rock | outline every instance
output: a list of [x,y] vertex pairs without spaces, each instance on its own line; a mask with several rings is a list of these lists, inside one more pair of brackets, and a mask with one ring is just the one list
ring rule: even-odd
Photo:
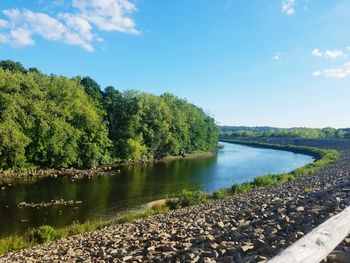
[[216,249],[220,246],[215,242],[212,242],[210,245],[211,248],[215,250]]
[[155,247],[153,246],[151,246],[147,248],[147,250],[149,253],[153,253],[155,251]]
[[129,255],[130,256],[125,256],[123,257],[123,261],[128,261],[132,259],[133,257]]
[[225,228],[223,227],[225,226],[223,222],[218,222],[216,225],[221,228]]
[[220,257],[219,256],[219,253],[215,250],[213,250],[211,254],[211,257],[216,258]]
[[305,207],[304,206],[300,206],[296,208],[296,211],[299,212],[304,212],[305,211]]
[[81,204],[82,202],[83,201],[78,201],[70,200],[66,201],[62,199],[59,200],[51,200],[50,202],[32,203],[21,202],[16,206],[21,207],[39,208],[45,207],[56,206],[72,205],[77,204]]
[[350,245],[350,237],[346,238],[344,240],[345,244]]
[[258,263],[263,263],[267,262],[268,258],[263,256],[258,255],[258,256],[255,257],[255,261]]
[[235,242],[233,242],[229,241],[231,242],[223,241],[220,243],[220,247],[226,249],[232,249],[236,248],[236,246]]
[[66,252],[66,254],[70,256],[74,256],[75,254],[75,252],[73,248],[71,246]]
[[254,242],[254,247],[258,248],[258,249],[263,247],[267,247],[268,245],[264,240],[260,239],[256,239]]
[[195,254],[193,253],[189,253],[185,254],[185,259],[190,260],[191,260],[195,258]]
[[102,258],[106,256],[106,251],[105,253],[104,249],[100,249],[97,254],[97,257]]
[[247,243],[242,246],[241,247],[241,248],[243,252],[248,252],[246,251],[254,249],[254,245],[251,243]]
[[333,251],[327,258],[327,262],[342,263],[348,263],[350,258],[350,252],[338,251]]
[[206,238],[211,241],[214,241],[215,239],[215,237],[211,235],[207,235]]
[[119,257],[126,254],[128,252],[124,249],[113,249],[108,253],[114,256],[118,256]]
[[203,263],[216,263],[216,260],[212,259],[208,257],[204,257],[203,259]]

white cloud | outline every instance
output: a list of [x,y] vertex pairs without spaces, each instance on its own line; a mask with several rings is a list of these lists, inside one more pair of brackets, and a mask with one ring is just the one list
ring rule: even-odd
[[9,39],[7,35],[3,34],[0,34],[0,43],[9,43]]
[[335,59],[341,57],[345,57],[345,53],[344,55],[343,51],[337,50],[326,50],[325,52],[321,52],[319,49],[315,49],[312,51],[312,55],[318,57],[322,57],[330,59]]
[[296,0],[283,0],[282,3],[282,13],[286,14],[287,15],[291,15],[295,13],[295,11],[294,7],[296,3]]
[[14,46],[22,46],[33,45],[36,43],[32,38],[33,35],[38,35],[47,40],[54,41],[61,41],[68,44],[80,46],[81,47],[88,51],[93,51],[93,47],[78,33],[73,31],[75,29],[65,25],[57,19],[43,13],[35,13],[29,10],[24,9],[23,11],[16,9],[4,10],[3,13],[10,19],[8,20],[10,31],[4,37],[0,39],[0,42],[10,44]]
[[136,11],[136,8],[134,4],[127,0],[73,0],[72,5],[80,10],[80,15],[103,31],[117,31],[127,33],[135,34],[139,34],[135,27],[135,22],[127,15]]
[[72,0],[72,5],[75,10],[69,13],[60,13],[53,16],[43,13],[38,13],[25,9],[21,10],[17,9],[13,9],[3,10],[3,14],[8,18],[6,20],[0,19],[0,28],[6,28],[6,32],[0,33],[0,43],[9,44],[15,46],[19,46],[34,45],[35,43],[33,36],[39,36],[50,41],[60,41],[72,45],[79,46],[88,51],[93,51],[92,42],[101,42],[104,40],[94,31],[98,30],[103,31],[115,31],[132,34],[139,34],[134,22],[130,15],[136,11],[136,6],[128,0]]
[[69,32],[65,34],[65,42],[72,45],[77,45],[81,47],[87,51],[91,51],[90,52],[94,51],[94,48],[79,35],[75,33]]
[[6,20],[0,19],[0,28],[6,28],[8,26],[8,22]]
[[322,75],[322,72],[320,71],[316,71],[311,74],[315,77],[317,77]]
[[11,45],[19,47],[20,46],[27,46],[34,45],[35,43],[31,36],[32,34],[30,31],[22,28],[17,28],[19,29],[12,30],[7,34],[0,34],[0,43],[10,44]]
[[336,50],[327,50],[325,53],[325,57],[333,59],[340,57],[344,57],[344,53],[342,51]]
[[347,47],[346,47],[349,52],[350,50],[350,46],[349,46]]
[[65,13],[66,14],[60,14],[60,17],[66,22],[67,26],[74,30],[78,31],[81,36],[85,39],[89,41],[93,40],[93,35],[91,31],[92,29],[92,27],[88,21],[84,18],[78,15],[73,15]]
[[314,49],[312,52],[312,56],[321,57],[323,56],[319,49]]
[[29,30],[21,28],[17,28],[19,29],[12,30],[10,33],[10,35],[15,44],[26,46],[29,45],[34,45],[35,43],[31,36],[32,36],[32,32]]
[[349,76],[350,76],[350,62],[346,62],[348,63],[344,63],[341,67],[335,68],[326,69],[322,71],[317,71],[313,73],[313,76],[317,77],[320,76],[330,77],[337,78],[343,78]]
[[3,13],[8,17],[11,19],[17,19],[20,15],[20,11],[17,9],[10,9],[8,10],[4,10]]
[[36,33],[40,35],[44,38],[48,40],[53,40],[51,41],[58,40],[64,38],[64,35],[68,29],[59,21],[58,20],[47,15],[42,13],[32,13],[34,12],[28,10],[24,10],[21,15],[21,20],[18,22],[22,22],[28,24],[29,29],[34,33]]
[[281,56],[284,54],[281,52],[277,52],[273,57],[272,55],[272,60],[276,61],[280,61],[281,60]]

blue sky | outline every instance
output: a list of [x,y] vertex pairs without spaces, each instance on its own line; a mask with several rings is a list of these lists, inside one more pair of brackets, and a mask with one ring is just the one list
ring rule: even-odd
[[73,76],[90,76],[103,86],[112,85],[121,90],[136,89],[157,94],[171,92],[200,106],[216,118],[220,124],[233,125],[267,125],[281,127],[303,126],[312,127],[350,127],[350,1],[346,0],[214,0],[179,0],[175,1],[153,0],[32,0],[2,0],[0,4],[0,59],[10,59],[21,62],[27,67],[37,67],[44,72]]

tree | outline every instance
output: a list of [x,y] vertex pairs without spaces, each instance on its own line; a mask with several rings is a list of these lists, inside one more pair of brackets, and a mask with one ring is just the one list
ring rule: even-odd
[[0,68],[4,69],[2,70],[16,71],[24,73],[26,72],[26,70],[21,63],[12,61],[10,60],[4,60],[0,61]]
[[102,101],[102,96],[103,96],[99,85],[96,81],[91,78],[87,76],[85,77],[83,77],[80,82],[81,84],[84,88],[86,93],[92,97],[95,101],[100,102]]
[[[103,120],[103,116],[78,81],[56,76],[47,76],[34,72],[27,73],[6,71],[0,69],[0,99],[1,103],[0,110],[0,124],[3,128],[0,140],[0,144],[4,145],[0,153],[0,159],[3,159],[2,167],[9,168],[16,166],[24,166],[24,163],[42,167],[90,166],[109,162],[109,147],[108,130]],[[16,149],[15,157],[16,161],[10,160],[8,155]]]
[[198,151],[214,151],[217,145],[218,131],[214,120],[198,107],[169,93],[158,96],[137,91],[120,92],[110,85],[103,93],[99,85],[89,77],[69,79],[65,77],[53,75],[45,75],[35,68],[27,70],[17,62],[2,61],[0,71],[0,169],[36,167],[87,167],[124,160],[160,158],[170,155],[182,155]]

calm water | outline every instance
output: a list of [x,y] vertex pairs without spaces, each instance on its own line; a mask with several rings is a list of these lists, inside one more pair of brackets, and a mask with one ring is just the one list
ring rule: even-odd
[[[225,147],[216,157],[188,160],[181,160],[155,164],[139,165],[121,168],[121,172],[102,177],[71,182],[68,178],[53,179],[47,178],[34,183],[30,183],[15,185],[0,191],[0,236],[21,232],[30,227],[35,227],[45,224],[56,226],[62,226],[77,221],[83,222],[89,219],[103,218],[112,216],[121,211],[131,209],[148,202],[166,197],[184,189],[199,189],[208,192],[231,186],[235,182],[239,183],[252,180],[256,176],[271,173],[287,172],[313,161],[312,157],[305,155],[282,151],[249,147],[240,145],[224,143]],[[83,204],[72,206],[60,206],[45,208],[18,208],[17,204],[24,201],[28,203],[37,202],[46,202],[53,199],[80,200]]]

